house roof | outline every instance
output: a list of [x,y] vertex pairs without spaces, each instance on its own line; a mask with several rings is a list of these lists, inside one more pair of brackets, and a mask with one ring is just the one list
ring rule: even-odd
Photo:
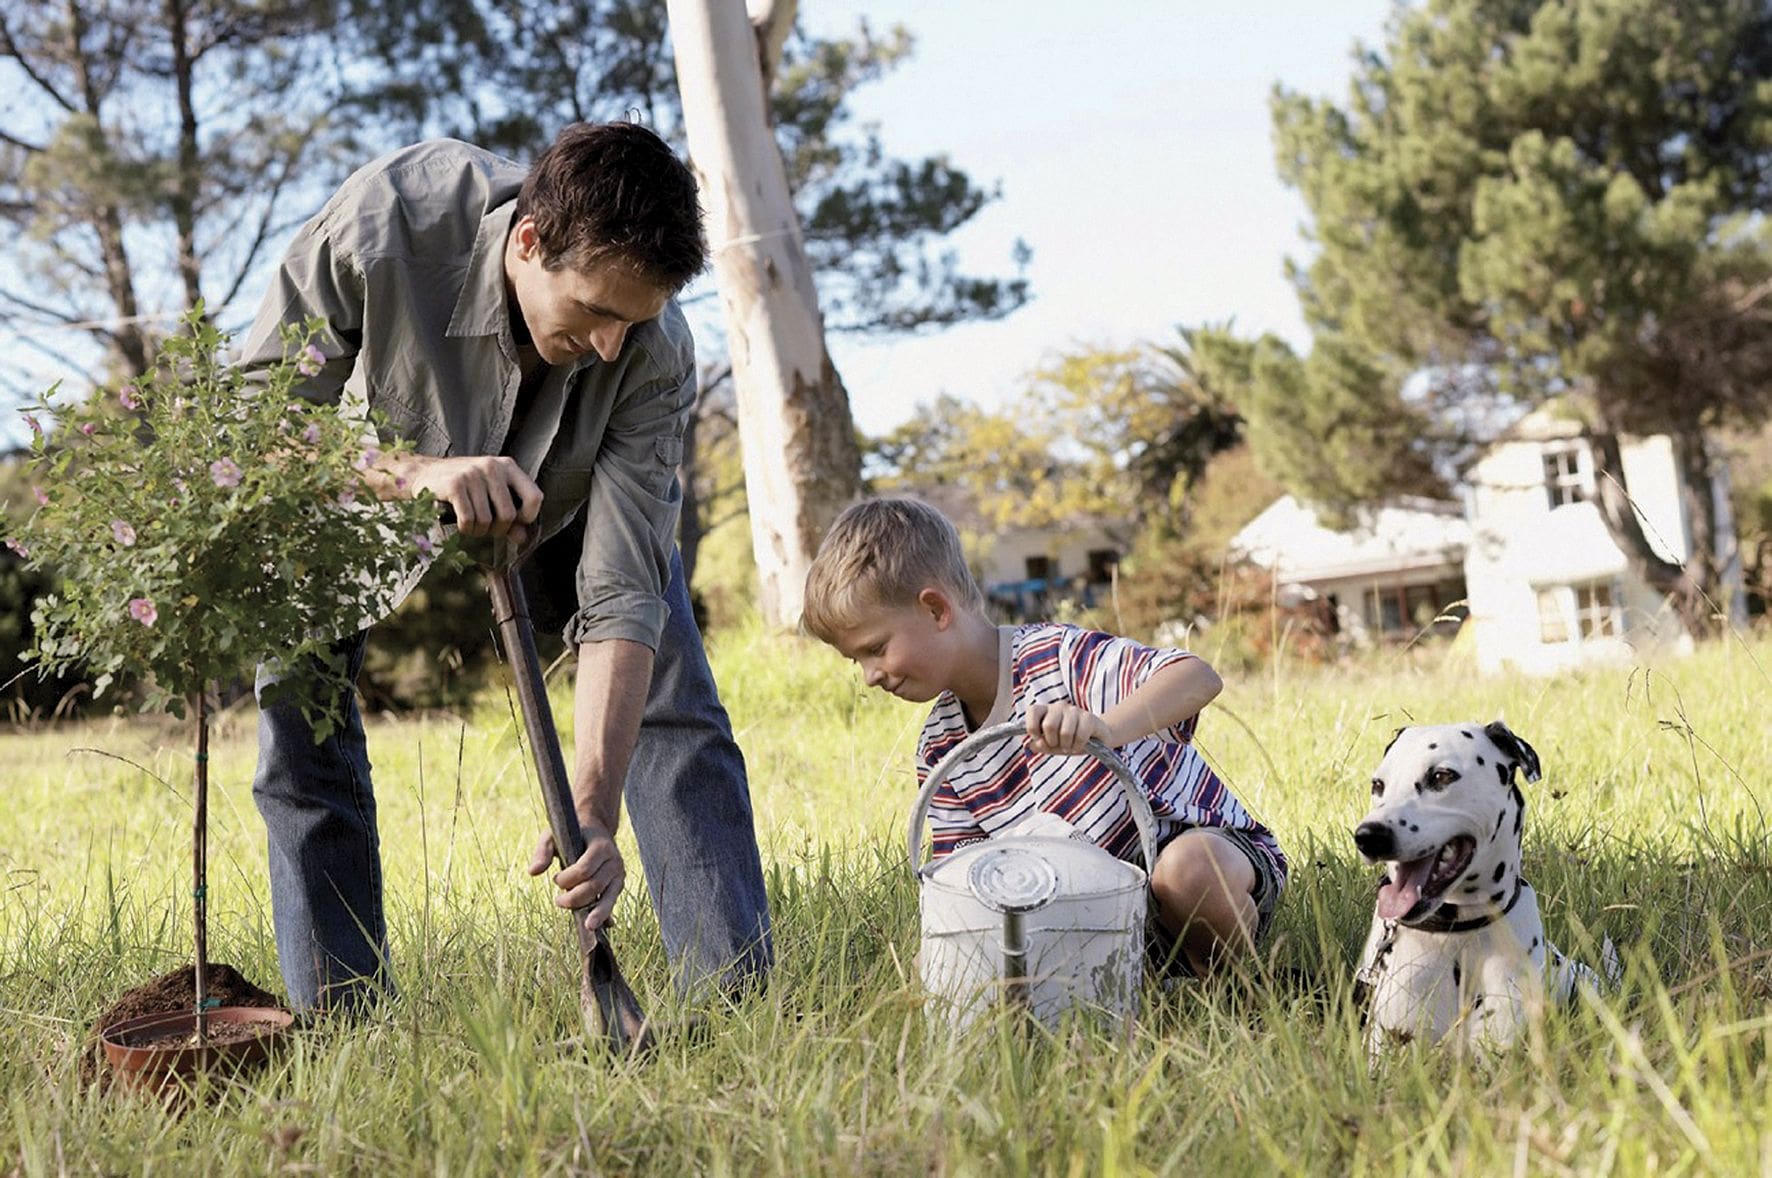
[[1282,496],[1236,534],[1231,543],[1232,553],[1273,570],[1282,581],[1305,583],[1440,568],[1459,569],[1471,534],[1459,503],[1421,498],[1403,498],[1358,511],[1354,528],[1339,532],[1323,524],[1316,510],[1289,494]]
[[1074,533],[1125,527],[1130,517],[1118,520],[1088,512],[1078,512],[1063,523],[1030,529],[1011,523],[1008,527],[999,529],[981,510],[976,499],[966,488],[948,483],[907,483],[883,489],[880,493],[917,499],[938,509],[963,533],[987,535],[1008,532],[1045,532]]

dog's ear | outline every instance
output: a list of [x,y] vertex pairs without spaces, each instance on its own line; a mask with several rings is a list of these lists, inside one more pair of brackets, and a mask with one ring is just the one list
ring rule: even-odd
[[1538,755],[1531,745],[1511,731],[1504,722],[1497,720],[1487,725],[1484,730],[1491,740],[1513,763],[1519,767],[1528,783],[1537,782],[1540,778],[1540,763]]
[[1381,758],[1389,752],[1406,728],[1398,727],[1394,732],[1381,753]]

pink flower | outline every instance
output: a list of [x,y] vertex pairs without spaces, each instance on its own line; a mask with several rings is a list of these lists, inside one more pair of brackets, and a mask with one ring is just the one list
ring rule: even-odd
[[129,523],[120,519],[113,519],[110,524],[114,538],[118,544],[124,547],[134,546],[137,538],[135,530]]
[[36,502],[41,506],[46,506],[50,503],[49,498],[40,486],[33,485],[31,489]]
[[134,410],[140,408],[141,402],[134,385],[125,384],[119,391],[118,395],[121,405],[127,410]]
[[356,496],[353,488],[347,487],[339,492],[336,498],[338,503],[342,506],[351,506],[355,501]]
[[29,548],[16,538],[8,537],[3,542],[5,547],[13,552],[22,559],[29,559]]
[[297,373],[304,377],[313,377],[319,373],[326,361],[326,355],[312,344],[308,344],[303,349],[295,365]]
[[153,626],[157,620],[157,610],[153,601],[148,598],[133,598],[128,604],[128,611],[131,617],[145,626]]
[[28,426],[34,435],[42,436],[42,428],[38,419],[32,414],[27,413],[23,415]]
[[428,534],[420,534],[413,537],[415,545],[421,555],[429,557],[434,555],[436,546]]
[[377,446],[371,445],[365,449],[354,465],[359,470],[366,470],[375,464],[382,455]]
[[241,468],[230,458],[225,457],[210,464],[209,470],[213,481],[217,487],[230,488],[239,486],[242,476]]
[[318,423],[310,423],[303,431],[301,436],[303,441],[311,445],[318,444],[321,439],[321,431]]
[[79,429],[82,434],[89,437],[95,433],[97,424],[90,422],[80,424]]

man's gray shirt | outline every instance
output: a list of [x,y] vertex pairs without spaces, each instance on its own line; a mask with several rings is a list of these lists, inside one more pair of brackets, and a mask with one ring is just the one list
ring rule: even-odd
[[[657,319],[633,326],[614,364],[591,355],[549,371],[513,434],[521,374],[507,303],[503,252],[525,168],[465,143],[442,139],[397,151],[357,171],[291,243],[247,339],[242,364],[255,368],[283,357],[282,327],[317,316],[327,327],[314,342],[328,358],[320,373],[300,386],[304,396],[375,410],[423,456],[511,455],[540,486],[545,497],[529,550],[586,510],[585,540],[577,572],[577,610],[566,627],[569,644],[623,637],[656,648],[668,610],[663,601],[680,499],[675,477],[696,388],[692,337],[674,301]],[[396,604],[416,583],[416,574],[395,595]]]

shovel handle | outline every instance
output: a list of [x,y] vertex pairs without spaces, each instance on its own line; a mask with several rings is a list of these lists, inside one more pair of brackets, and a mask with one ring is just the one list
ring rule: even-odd
[[562,867],[577,861],[585,852],[585,841],[572,800],[571,790],[535,645],[526,596],[511,568],[490,569],[488,579],[497,623],[512,670],[521,710],[541,787],[550,830]]
[[[497,623],[514,679],[556,852],[562,867],[578,861],[587,847],[577,815],[535,645],[526,597],[512,567],[488,569],[488,580]],[[623,975],[606,938],[597,931],[587,928],[578,908],[572,917],[581,952],[581,1004],[589,1033],[605,1039],[619,1055],[646,1049],[651,1040],[645,1017]]]

